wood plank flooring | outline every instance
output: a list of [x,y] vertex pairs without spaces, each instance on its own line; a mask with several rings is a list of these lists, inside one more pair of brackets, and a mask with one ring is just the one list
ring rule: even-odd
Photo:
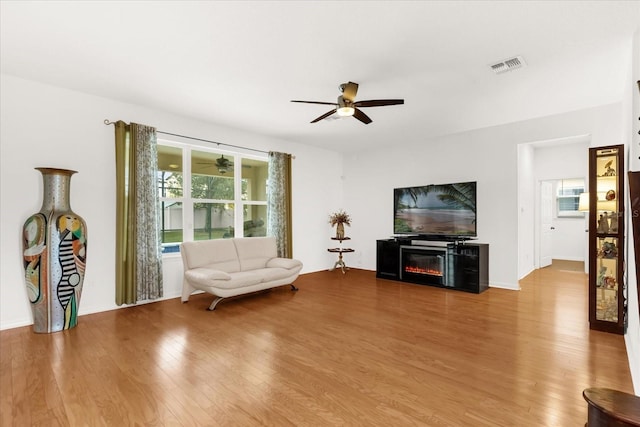
[[297,279],[298,293],[283,287],[267,293],[221,303],[214,312],[205,311],[213,297],[195,294],[186,305],[177,299],[80,317],[77,328],[53,334],[33,334],[30,327],[0,331],[1,378],[0,415],[1,426],[355,426],[584,426],[588,407],[581,394],[586,387],[606,387],[633,393],[623,337],[588,330],[586,274],[543,269],[522,280],[520,292],[492,288],[479,295],[377,279],[374,272],[352,269],[344,275],[340,271],[306,274]]
[[552,259],[552,264],[548,267],[557,270],[572,271],[583,272],[585,271],[585,263],[582,261],[577,261],[557,259]]

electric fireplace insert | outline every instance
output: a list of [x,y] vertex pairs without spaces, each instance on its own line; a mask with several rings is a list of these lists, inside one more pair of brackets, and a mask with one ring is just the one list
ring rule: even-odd
[[401,280],[419,284],[430,284],[447,285],[447,248],[416,248],[403,246],[401,249]]

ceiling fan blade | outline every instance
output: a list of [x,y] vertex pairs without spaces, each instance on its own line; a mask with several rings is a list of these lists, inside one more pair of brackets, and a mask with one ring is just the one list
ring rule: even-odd
[[315,123],[328,117],[335,113],[336,113],[336,109],[334,109],[322,115],[310,122],[311,123]]
[[404,104],[404,99],[383,99],[381,100],[372,100],[358,101],[353,104],[357,107],[371,107],[380,106],[397,105]]
[[358,84],[353,82],[349,82],[343,85],[343,95],[344,99],[346,99],[352,102],[354,101],[358,90]]
[[290,102],[303,103],[315,104],[328,105],[332,105],[337,106],[337,103],[333,102],[327,102],[311,101],[293,100]]
[[354,117],[365,124],[368,124],[372,122],[372,120],[363,112],[357,108],[355,108],[354,111]]

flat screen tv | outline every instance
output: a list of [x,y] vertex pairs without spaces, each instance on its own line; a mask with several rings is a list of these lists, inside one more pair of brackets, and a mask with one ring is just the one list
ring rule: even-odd
[[476,182],[464,182],[438,185],[427,185],[394,189],[394,235],[418,235],[428,237],[446,237],[454,239],[460,239],[477,237],[476,192]]

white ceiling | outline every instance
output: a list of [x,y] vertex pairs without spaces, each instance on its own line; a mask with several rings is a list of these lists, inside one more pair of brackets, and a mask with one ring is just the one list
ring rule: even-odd
[[[53,1],[37,2],[1,1],[1,72],[280,138],[344,152],[349,152],[495,125],[621,101],[629,67],[631,37],[640,24],[640,1],[279,1],[135,1]],[[339,84],[348,81],[360,83],[357,99],[405,98],[405,105],[363,109],[374,121],[367,126],[352,118],[308,123],[329,110],[330,106],[289,103],[294,99],[335,102]],[[489,64],[521,54],[528,67],[497,75],[490,71]],[[217,135],[191,135],[215,140]]]

